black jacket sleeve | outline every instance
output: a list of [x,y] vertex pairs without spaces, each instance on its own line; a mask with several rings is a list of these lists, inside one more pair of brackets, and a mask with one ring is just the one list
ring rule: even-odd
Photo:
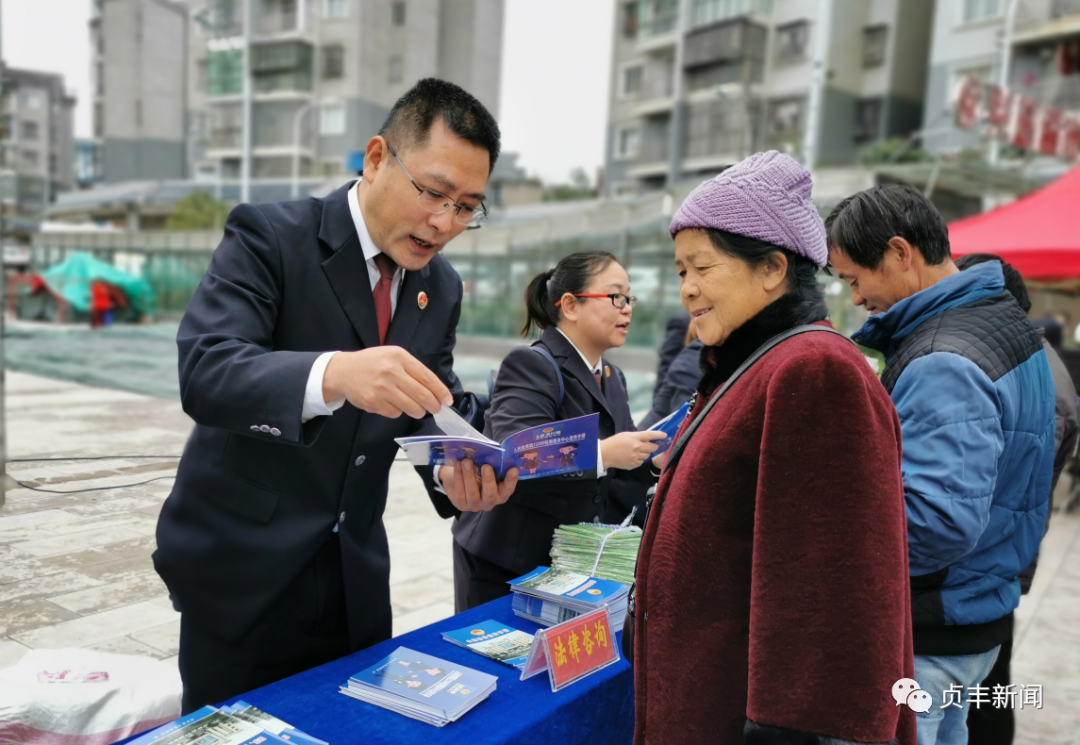
[[316,439],[326,417],[316,417],[305,424],[301,420],[307,378],[319,353],[274,350],[274,330],[283,291],[282,259],[274,228],[258,206],[243,204],[234,209],[226,223],[224,237],[181,322],[177,337],[180,390],[183,409],[198,423],[250,436],[252,426],[267,425],[280,431],[279,442],[310,446]]

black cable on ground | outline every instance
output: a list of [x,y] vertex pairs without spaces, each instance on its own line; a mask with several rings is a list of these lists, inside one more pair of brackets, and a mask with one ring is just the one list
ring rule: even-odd
[[83,456],[61,457],[6,459],[8,463],[31,462],[62,461],[101,460],[126,459],[179,459],[181,455],[111,455],[109,456]]
[[72,490],[68,491],[46,489],[30,485],[26,483],[16,480],[19,487],[33,491],[62,495],[127,488],[146,484],[165,479],[172,479],[176,476],[161,476],[137,483],[98,487]]

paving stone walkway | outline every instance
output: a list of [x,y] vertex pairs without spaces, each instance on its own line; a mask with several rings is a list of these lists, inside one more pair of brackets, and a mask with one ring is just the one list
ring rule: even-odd
[[[125,392],[48,379],[24,373],[7,372],[9,457],[13,459],[108,456],[104,460],[13,462],[8,469],[15,478],[38,488],[59,491],[106,487],[99,491],[63,495],[18,488],[8,493],[7,504],[0,509],[0,668],[11,665],[30,649],[78,647],[176,660],[179,621],[151,564],[156,517],[171,486],[176,458],[144,459],[120,456],[179,454],[192,425],[177,402]],[[1080,514],[1056,515],[1044,543],[1034,588],[1017,609],[1016,646],[1013,661],[1013,682],[1043,686],[1042,708],[1017,711],[1017,745],[1080,745],[1080,534]],[[452,559],[449,524],[436,516],[416,475],[405,462],[396,463],[392,472],[386,522],[391,554],[391,591],[395,634],[403,633],[452,615]],[[1066,476],[1057,496],[1059,500],[1068,485]],[[157,479],[134,487],[123,485]]]
[[[177,462],[175,458],[148,459],[115,457],[119,455],[179,455],[193,423],[176,402],[120,391],[86,386],[9,371],[7,375],[8,440],[11,459],[109,456],[103,460],[60,460],[9,463],[8,471],[16,480],[41,489],[62,491],[107,487],[98,491],[62,495],[20,488],[8,492],[6,505],[0,508],[0,668],[13,664],[29,649],[77,647],[175,660],[180,622],[151,563],[157,515],[170,489]],[[402,634],[453,614],[452,561],[449,524],[436,515],[413,469],[399,461],[392,470],[386,521],[392,560],[391,591],[395,633]],[[157,479],[137,486],[122,485]]]

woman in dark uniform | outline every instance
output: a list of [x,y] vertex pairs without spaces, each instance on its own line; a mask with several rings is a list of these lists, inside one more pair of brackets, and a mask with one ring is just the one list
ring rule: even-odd
[[[609,252],[581,252],[563,258],[553,270],[536,275],[526,291],[527,319],[522,335],[527,337],[535,326],[543,332],[535,346],[515,349],[501,363],[483,433],[497,442],[527,427],[598,413],[600,445],[597,463],[577,463],[582,471],[520,482],[509,500],[487,512],[461,514],[454,524],[455,611],[459,612],[510,593],[507,581],[548,564],[553,531],[560,525],[594,521],[604,515],[607,501],[620,490],[643,491],[641,485],[656,482],[649,458],[657,447],[650,441],[664,438],[660,432],[637,432],[630,414],[624,376],[620,370],[602,359],[603,352],[624,345],[634,304],[627,273]],[[560,408],[560,375],[564,394]]]

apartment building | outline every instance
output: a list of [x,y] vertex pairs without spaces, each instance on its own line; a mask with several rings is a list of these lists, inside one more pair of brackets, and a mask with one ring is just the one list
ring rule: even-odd
[[[396,99],[421,78],[433,76],[452,81],[467,89],[498,115],[504,0],[192,0],[192,30],[189,36],[190,77],[188,90],[191,154],[195,179],[207,181],[239,179],[243,138],[243,78],[247,48],[252,86],[252,179],[288,179],[296,168],[303,177],[332,177],[346,173],[349,156],[361,152],[382,123]],[[243,23],[248,1],[253,21],[249,40],[245,42]]]
[[[969,0],[963,3],[939,3],[935,9],[926,99],[924,148],[932,152],[984,148],[987,142],[980,127],[962,129],[955,126],[954,105],[960,82],[970,75],[989,85],[1001,83],[1001,69],[1007,58],[1006,88],[1042,107],[1055,109],[1065,115],[1080,116],[1080,0],[1018,0],[1011,18],[1007,0]],[[1004,46],[1006,37],[1011,39],[1007,55]]]
[[769,148],[785,151],[813,167],[854,163],[861,148],[879,139],[906,136],[920,128],[934,0],[620,0],[616,6],[605,189],[608,196],[631,195],[710,175],[756,151]]
[[93,181],[115,183],[136,180],[179,179],[187,175],[186,111],[188,10],[184,4],[170,0],[91,0],[93,4],[90,25],[93,86],[93,136],[96,147]]
[[3,94],[0,129],[0,169],[4,172],[6,197],[15,201],[15,215],[33,220],[41,217],[56,194],[73,188],[74,132],[73,111],[76,99],[66,92],[63,79],[60,75],[5,67],[2,75],[5,86]]

